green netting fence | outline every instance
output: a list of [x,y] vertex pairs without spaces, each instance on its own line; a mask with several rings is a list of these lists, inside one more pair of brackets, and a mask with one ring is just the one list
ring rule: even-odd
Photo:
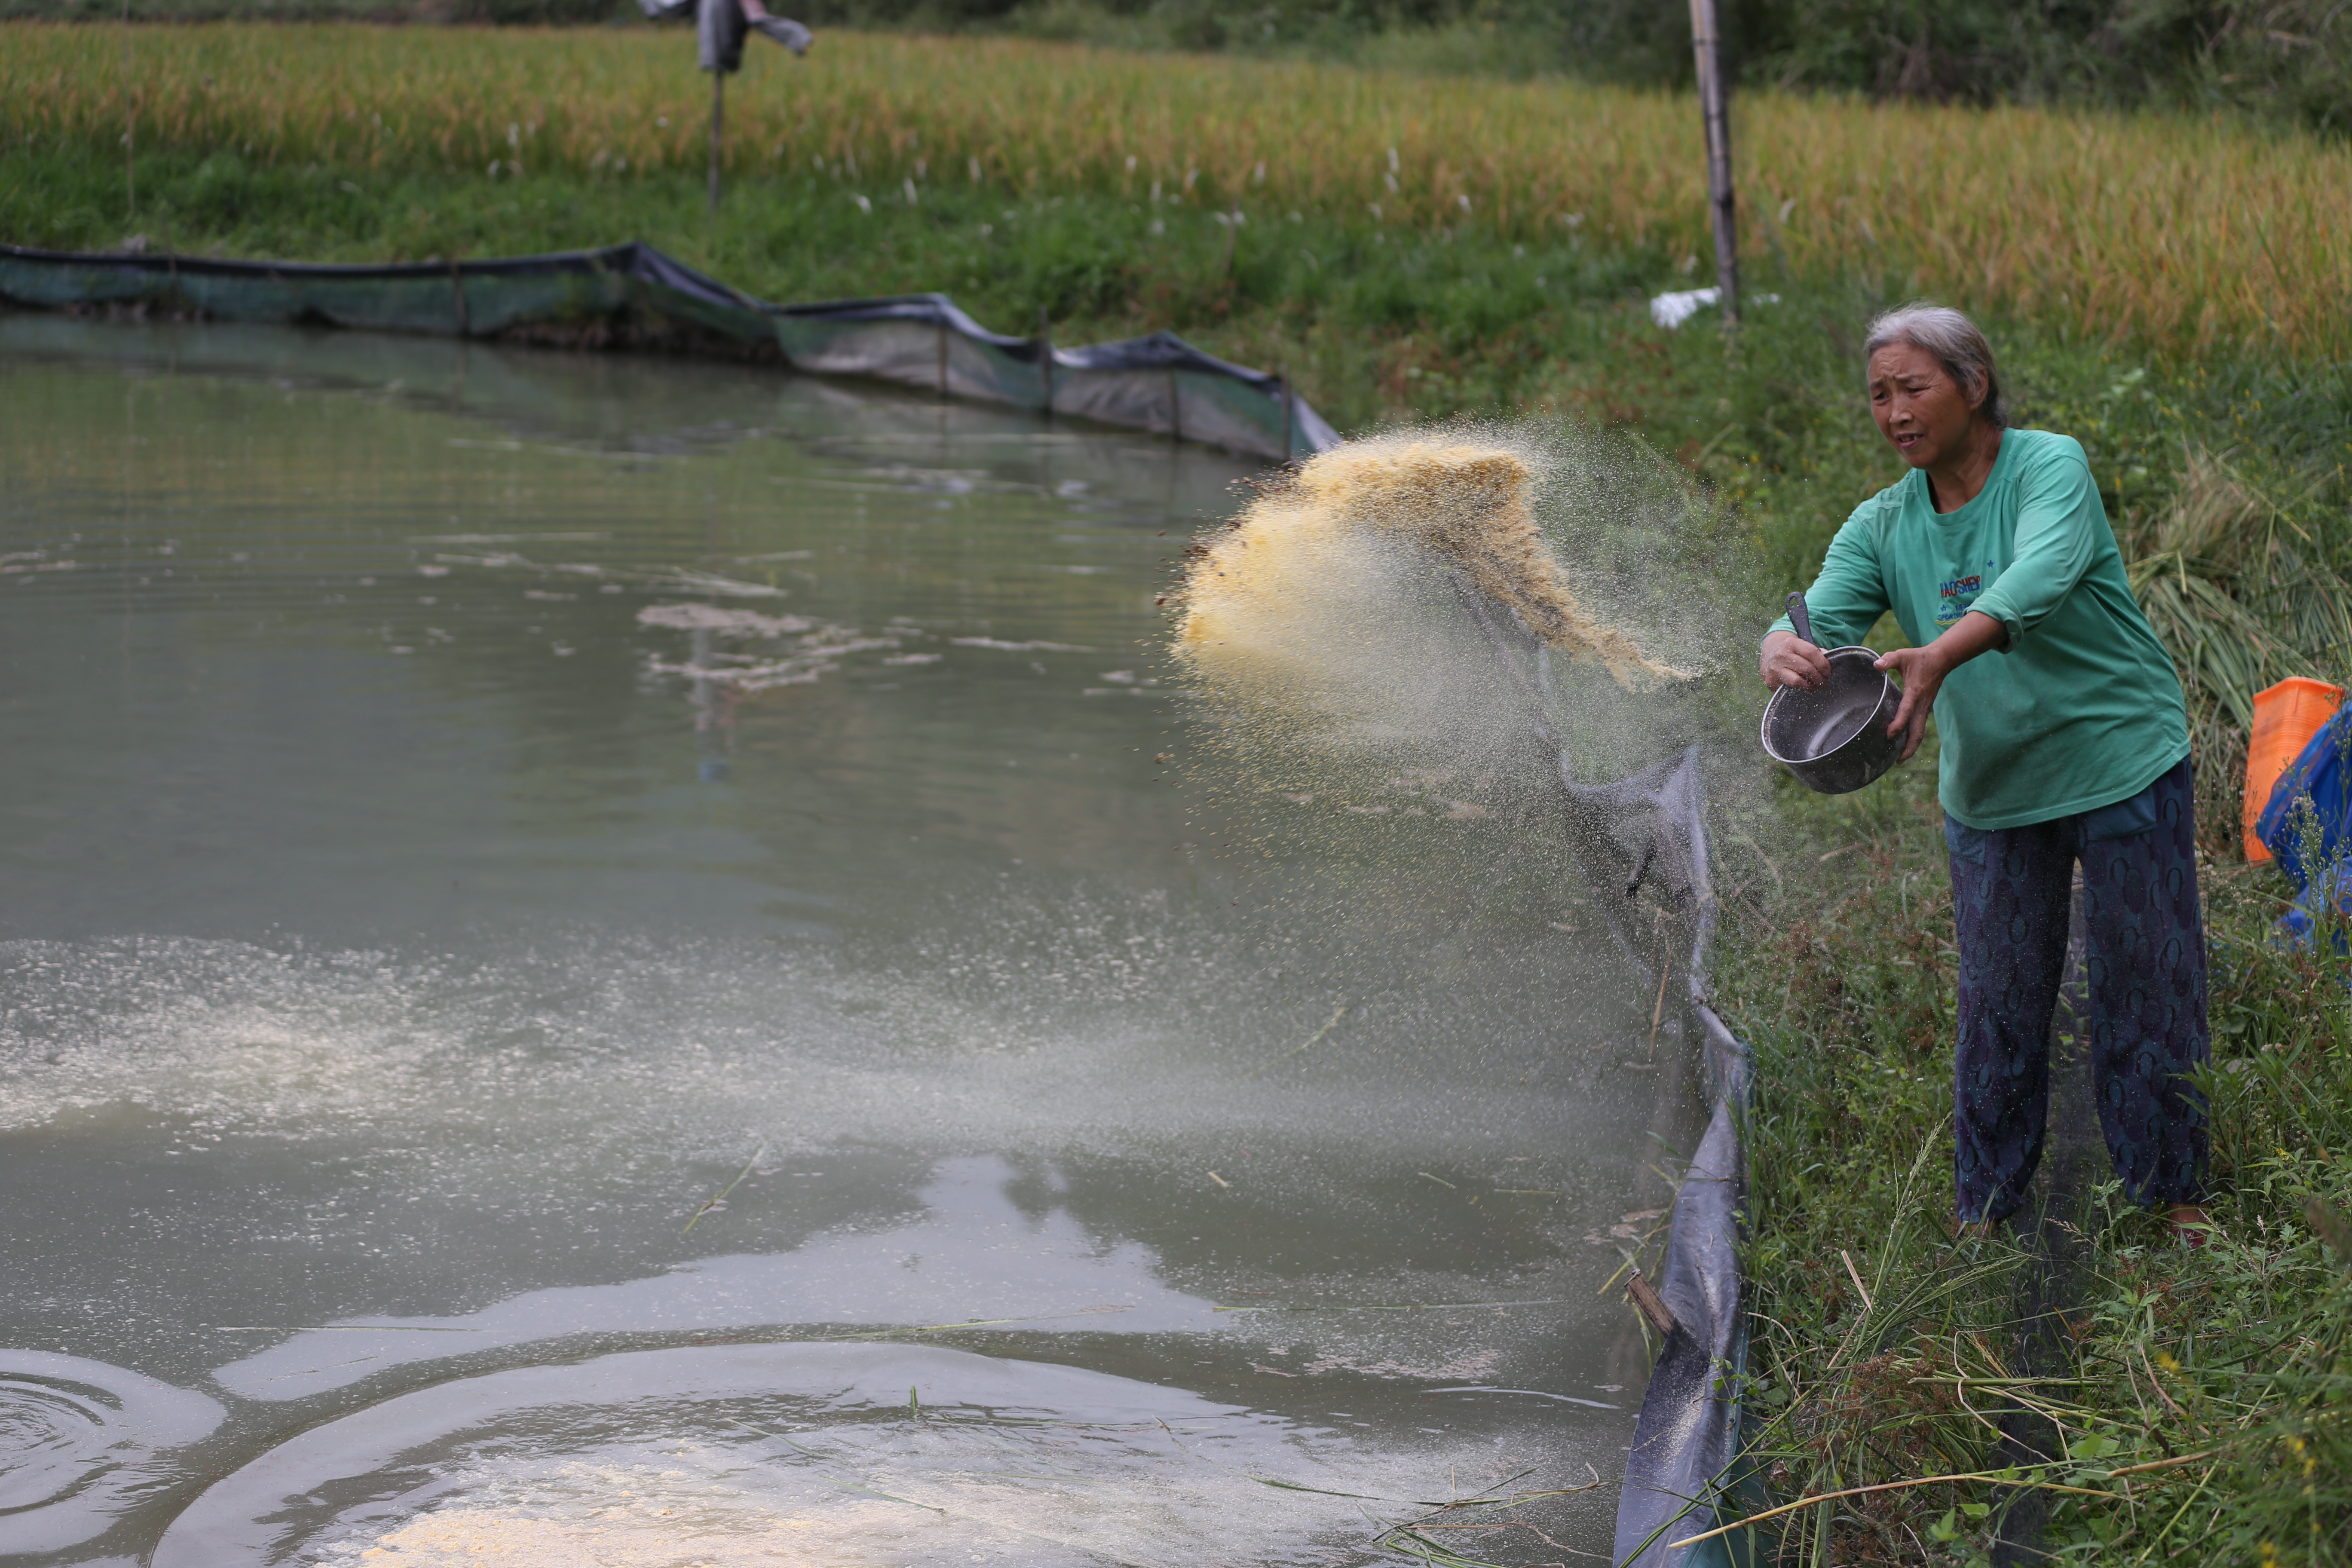
[[63,253],[0,245],[0,303],[23,309],[112,311],[708,354],[776,362],[803,372],[875,378],[935,393],[1160,433],[1282,462],[1336,445],[1337,433],[1277,375],[1223,362],[1169,332],[1073,349],[987,331],[941,293],[778,306],[757,300],[638,242],[604,248],[515,258],[373,266],[228,260],[170,255]]

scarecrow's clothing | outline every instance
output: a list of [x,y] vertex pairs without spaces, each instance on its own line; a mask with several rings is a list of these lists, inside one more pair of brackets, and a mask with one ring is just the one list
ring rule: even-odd
[[[746,37],[753,26],[745,15],[739,0],[640,0],[641,8],[650,19],[669,20],[692,15],[697,24],[699,68],[730,74],[740,71]],[[756,25],[759,30],[797,55],[804,54],[814,37],[803,24],[770,15]]]

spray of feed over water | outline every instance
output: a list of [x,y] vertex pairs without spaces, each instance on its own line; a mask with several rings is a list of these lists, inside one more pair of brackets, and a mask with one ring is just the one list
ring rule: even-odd
[[1350,443],[1310,459],[1289,486],[1268,491],[1195,557],[1176,644],[1179,654],[1209,680],[1230,687],[1251,687],[1274,677],[1298,655],[1300,628],[1315,625],[1315,605],[1350,585],[1343,557],[1387,553],[1383,547],[1399,542],[1433,551],[1553,649],[1597,660],[1629,689],[1655,679],[1688,679],[1693,673],[1650,658],[1631,637],[1593,618],[1545,540],[1531,506],[1538,471],[1527,451],[1487,440],[1452,443],[1397,439]]
[[1379,983],[1377,953],[1417,947],[1451,973],[1482,948],[1484,922],[1578,929],[1582,876],[1559,785],[1622,779],[1717,731],[1729,681],[1713,680],[1748,619],[1724,607],[1723,584],[1754,580],[1725,512],[1682,471],[1630,438],[1570,426],[1530,422],[1402,431],[1320,453],[1193,541],[1174,594],[1171,656],[1196,700],[1190,716],[1192,825],[1239,867],[1258,900],[1286,909],[1284,923],[1312,953],[1269,955],[1278,968],[1318,958],[1334,1005]]
[[1625,773],[1690,740],[1700,672],[1722,664],[1715,628],[1693,613],[1691,546],[1720,547],[1719,513],[1652,456],[1592,431],[1528,424],[1395,434],[1348,444],[1316,457],[1190,549],[1171,651],[1209,705],[1215,742],[1289,787],[1344,788],[1415,766],[1507,792],[1551,774],[1556,760],[1529,745],[1539,726],[1559,737],[1578,772],[1595,780]]

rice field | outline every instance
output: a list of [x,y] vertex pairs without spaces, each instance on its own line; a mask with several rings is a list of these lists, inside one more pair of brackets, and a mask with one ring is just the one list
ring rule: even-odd
[[[1073,189],[1268,217],[1297,209],[1425,233],[1475,224],[1506,236],[1706,253],[1696,110],[1680,97],[1562,82],[1511,83],[1304,64],[1119,53],[1048,43],[829,32],[804,63],[761,47],[728,94],[730,164],[735,177],[821,176],[912,195],[943,182],[1005,188],[1026,197]],[[2317,359],[2351,351],[2352,147],[2206,119],[1883,105],[1755,93],[1737,103],[1735,131],[1749,250],[1798,271],[1852,272],[2177,356],[2225,350]],[[230,151],[257,163],[635,180],[700,173],[709,95],[686,31],[383,28],[352,25],[115,27],[16,22],[0,26],[0,154],[47,143]]]

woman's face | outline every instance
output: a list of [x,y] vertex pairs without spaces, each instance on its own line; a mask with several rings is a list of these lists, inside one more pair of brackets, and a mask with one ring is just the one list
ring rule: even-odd
[[1912,468],[1925,468],[1936,467],[1965,450],[1982,395],[1972,402],[1964,387],[1953,380],[1935,356],[1909,343],[1894,343],[1877,350],[1868,364],[1868,389],[1873,415],[1879,429]]

